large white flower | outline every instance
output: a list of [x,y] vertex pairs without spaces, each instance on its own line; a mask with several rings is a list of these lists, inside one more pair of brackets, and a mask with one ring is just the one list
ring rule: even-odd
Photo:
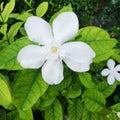
[[37,42],[41,45],[29,45],[20,50],[18,54],[17,59],[20,63],[22,67],[36,69],[41,67],[42,65],[42,75],[44,80],[49,84],[59,84],[63,79],[63,65],[62,61],[64,61],[71,70],[78,72],[83,72],[88,71],[93,58],[95,57],[95,54],[91,47],[86,44],[87,43],[81,42],[70,42],[66,43],[66,41],[70,40],[72,38],[77,34],[79,26],[78,19],[74,12],[65,12],[58,15],[55,19],[52,24],[51,28],[50,24],[43,19],[38,17],[34,16],[28,18],[25,24],[25,29],[30,40],[33,41]]
[[107,79],[109,85],[112,85],[115,81],[116,80],[120,81],[120,72],[119,74],[120,69],[120,65],[117,65],[115,68],[115,61],[111,59],[109,59],[107,63],[108,68],[103,69],[101,73],[103,77],[104,76],[108,76]]

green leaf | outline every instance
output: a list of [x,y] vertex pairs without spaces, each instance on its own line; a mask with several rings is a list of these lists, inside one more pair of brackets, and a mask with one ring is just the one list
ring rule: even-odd
[[114,51],[114,49],[113,49],[117,43],[117,40],[112,38],[110,38],[109,34],[104,30],[100,28],[93,26],[89,26],[84,28],[83,28],[79,30],[78,35],[73,39],[75,40],[82,41],[88,44],[92,47],[96,54],[96,58],[95,56],[94,61],[95,62],[97,63],[107,59],[111,56],[113,55]]
[[[11,13],[9,16],[9,18],[12,18],[17,19],[18,15],[19,16],[21,15],[18,13]],[[23,14],[24,14],[24,13],[23,12]]]
[[11,105],[12,101],[12,97],[11,94],[10,89],[7,82],[5,77],[1,74],[0,75],[0,105],[1,105],[6,108],[7,108]]
[[15,19],[20,20],[24,22],[26,21],[28,17],[33,16],[32,14],[27,11],[27,12],[24,13],[20,15]]
[[112,57],[113,57],[113,59],[117,61],[119,64],[120,62],[120,49],[116,49]]
[[14,96],[15,104],[17,107],[18,108],[24,110],[30,109],[37,101],[46,91],[48,87],[48,86],[44,81],[42,78],[41,73],[40,75],[40,70],[25,70],[18,72],[18,73],[15,77],[15,83],[13,95]]
[[81,101],[79,100],[81,99],[74,99],[72,102],[72,104],[69,104],[68,109],[68,114],[70,118],[70,120],[81,120],[82,110],[83,110]]
[[39,17],[45,16],[43,15],[47,12],[48,8],[48,2],[43,2],[39,4],[36,10],[36,15]]
[[27,110],[18,110],[19,114],[19,116],[20,120],[35,120],[33,118],[33,114],[31,109]]
[[47,98],[40,99],[40,103],[38,108],[41,110],[42,110],[51,105],[51,103],[52,105],[55,99],[55,97],[51,97],[50,99],[49,95]]
[[1,2],[0,7],[1,13],[3,10],[3,8],[4,2]]
[[27,36],[27,34],[23,26],[22,28],[21,26],[20,30],[20,34],[23,36]]
[[118,103],[116,104],[111,106],[112,109],[119,112],[120,110],[120,103]]
[[31,7],[32,1],[33,0],[24,0],[25,3],[30,7]]
[[[96,120],[113,120],[108,116],[110,115],[102,115],[98,113],[98,119]],[[116,120],[115,118],[114,120]]]
[[82,84],[87,88],[95,88],[95,85],[93,81],[92,83],[92,79],[90,74],[88,73],[80,73],[79,76],[79,78]]
[[98,120],[97,115],[96,114],[86,110],[85,109],[82,115],[82,120]]
[[9,15],[13,10],[15,6],[15,0],[10,0],[10,1],[5,7],[1,15],[4,23],[8,20],[9,16]]
[[84,100],[84,104],[85,108],[92,112],[98,112],[102,110],[105,105],[105,101],[106,103],[105,98],[102,93],[101,94],[98,90],[94,89],[88,89],[83,93],[82,98],[83,102]]
[[9,112],[7,115],[7,119],[5,120],[21,120],[19,118],[19,114],[17,110],[16,110]]
[[105,81],[101,82],[97,85],[96,86],[97,89],[106,97],[110,96],[114,91],[116,88],[116,84],[111,85],[107,85],[109,84]]
[[71,87],[70,88],[67,95],[68,98],[75,98],[81,95],[81,91],[82,92],[80,88],[74,89]]
[[56,99],[52,105],[48,107],[45,111],[45,120],[63,120],[63,115],[62,106],[60,102]]
[[73,84],[66,90],[68,91],[67,95],[64,95],[68,98],[75,98],[81,95],[82,92],[81,87],[78,82],[77,82]]
[[31,13],[28,13],[33,10],[29,10],[21,14],[16,13],[12,13],[8,16],[11,18],[12,18],[23,21],[24,23],[28,17],[33,16]]
[[0,29],[0,33],[1,33],[5,36],[6,36],[7,28],[8,25],[7,24],[3,24]]
[[10,42],[13,42],[14,38],[18,32],[23,23],[24,22],[17,22],[11,26],[8,32],[8,38]]
[[65,6],[60,10],[53,15],[50,20],[49,22],[51,25],[53,21],[60,13],[65,12],[71,12],[72,10],[71,4],[70,4],[66,6]]
[[24,47],[28,45],[32,44],[34,43],[29,40],[27,39],[29,38],[23,37],[18,40],[14,42],[13,43],[2,50],[1,49],[0,56],[0,69],[14,70],[18,70],[23,69],[19,64],[17,60],[17,55],[20,50]]
[[120,120],[120,118],[118,117],[116,112],[113,112],[110,114],[106,116],[110,119],[107,120]]
[[0,120],[6,120],[6,111],[2,109],[0,109]]

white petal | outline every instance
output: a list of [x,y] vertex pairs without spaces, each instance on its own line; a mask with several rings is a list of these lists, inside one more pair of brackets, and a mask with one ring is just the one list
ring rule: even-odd
[[103,76],[108,76],[110,74],[110,70],[108,69],[104,69],[104,71],[103,69],[101,73],[102,75]]
[[63,44],[63,46],[62,46],[65,51],[65,56],[63,58],[64,62],[68,65],[68,67],[74,71],[79,72],[84,72],[89,70],[89,67],[92,62],[92,58],[96,57],[95,56],[95,53],[90,46],[89,47],[86,43],[82,42],[71,42]]
[[75,36],[77,34],[79,26],[78,19],[76,15],[74,14],[76,13],[70,12],[66,12],[62,13],[58,16],[57,17],[53,22],[52,27],[53,27],[53,31],[55,40],[60,41],[58,42],[62,43],[66,41],[69,40]]
[[42,70],[42,74],[43,78],[47,83],[52,85],[53,84],[59,84],[63,79],[63,65],[61,61],[57,60],[49,60],[43,65]]
[[109,85],[112,85],[115,81],[115,79],[113,75],[109,75],[107,79]]
[[120,65],[118,65],[114,68],[116,71],[120,71]]
[[25,46],[27,47],[22,48],[18,54],[17,59],[19,63],[20,61],[21,66],[25,68],[34,68],[32,69],[36,68],[40,68],[44,62],[45,60],[45,54],[42,47],[35,45],[28,45],[30,46]]
[[63,59],[64,61],[70,69],[76,72],[85,72],[89,70],[90,68],[90,63],[92,62],[88,61],[84,62],[80,61],[76,61],[76,60],[71,58],[67,56],[67,57]]
[[115,61],[111,59],[109,59],[107,63],[108,68],[111,70],[113,70],[115,66]]
[[44,45],[52,41],[53,39],[52,31],[50,26],[49,23],[47,23],[44,19],[34,16],[31,17],[30,16],[27,20],[25,24],[25,29],[30,40],[33,41],[37,42],[43,45]]
[[120,81],[120,73],[116,72],[115,72],[114,76],[116,80]]

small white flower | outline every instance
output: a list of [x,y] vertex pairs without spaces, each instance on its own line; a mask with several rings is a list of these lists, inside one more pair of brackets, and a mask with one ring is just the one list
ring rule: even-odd
[[17,59],[20,63],[22,67],[27,68],[31,68],[36,69],[41,67],[42,65],[42,75],[44,80],[49,84],[59,84],[63,79],[63,65],[62,61],[64,61],[71,70],[78,72],[83,72],[88,71],[93,58],[95,57],[95,53],[90,46],[83,42],[69,42],[67,43],[65,42],[71,39],[77,34],[79,26],[78,19],[74,12],[65,12],[58,15],[55,19],[52,24],[51,28],[50,24],[43,19],[36,16],[29,17],[26,22],[25,25],[25,29],[30,40],[33,41],[37,42],[41,45],[29,45],[20,50],[18,54]]
[[120,117],[120,112],[117,112],[117,115],[119,119]]
[[120,72],[119,74],[120,69],[120,65],[117,65],[115,68],[115,61],[111,59],[109,59],[107,63],[108,68],[104,68],[106,69],[102,70],[101,74],[103,75],[101,76],[108,76],[107,79],[109,85],[112,85],[115,81],[116,80],[120,81]]

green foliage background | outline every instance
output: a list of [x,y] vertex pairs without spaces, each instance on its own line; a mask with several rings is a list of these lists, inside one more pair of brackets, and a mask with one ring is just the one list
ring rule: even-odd
[[[9,16],[10,18],[3,23],[0,23],[0,26],[5,25],[0,31],[3,34],[0,34],[0,73],[0,94],[2,99],[0,101],[0,120],[33,120],[33,116],[35,120],[59,120],[71,118],[70,120],[117,120],[119,119],[116,114],[117,111],[120,111],[120,83],[116,83],[111,86],[108,85],[105,78],[101,77],[100,73],[102,69],[106,66],[106,60],[110,57],[116,60],[117,63],[120,63],[120,1],[118,0],[46,0],[49,6],[47,11],[43,17],[45,20],[49,21],[52,15],[57,12],[65,6],[71,3],[73,10],[78,16],[81,30],[80,28],[78,35],[73,40],[78,40],[83,41],[89,44],[95,51],[97,55],[91,67],[91,71],[86,73],[82,73],[78,74],[71,71],[65,67],[65,79],[62,83],[58,85],[48,86],[43,80],[39,71],[40,70],[24,70],[17,62],[15,58],[19,50],[23,47],[30,44],[34,44],[25,37],[22,38],[21,36],[26,36],[23,26],[26,18],[20,16],[19,19],[14,19],[13,15]],[[15,0],[15,7],[12,13],[16,13],[23,14],[30,9],[29,13],[36,14],[36,9],[40,3],[44,2],[44,0]],[[4,7],[10,0],[0,0],[0,3],[4,2]],[[70,11],[72,7],[67,7],[67,10]],[[13,96],[13,101],[12,103],[11,96]],[[96,41],[91,42],[93,38]],[[9,30],[5,29],[7,24],[7,29]],[[99,28],[104,28],[104,30]],[[7,92],[7,97],[5,96]],[[89,36],[86,35],[89,33]],[[82,37],[79,35],[83,35]],[[10,26],[15,25],[12,27]],[[13,29],[18,28],[15,30]],[[118,41],[117,43],[116,38]],[[88,32],[91,31],[91,33]]]
[[[14,10],[14,12],[21,13],[31,8],[34,9],[38,6],[40,2],[46,1],[49,3],[49,7],[47,12],[44,17],[47,20],[49,20],[52,15],[64,6],[68,5],[70,3],[72,4],[73,10],[77,15],[79,19],[80,23],[80,27],[88,26],[89,25],[93,25],[104,28],[105,29],[107,30],[112,34],[110,35],[119,38],[120,38],[119,32],[120,34],[120,27],[119,29],[120,23],[120,13],[119,15],[120,7],[120,1],[118,0],[33,0],[32,1],[31,4],[27,5],[24,1],[26,0],[16,0],[16,7]],[[4,0],[5,4],[6,3],[10,0]],[[1,0],[0,0],[1,2],[3,1]],[[29,0],[27,1],[31,1],[31,0]]]

